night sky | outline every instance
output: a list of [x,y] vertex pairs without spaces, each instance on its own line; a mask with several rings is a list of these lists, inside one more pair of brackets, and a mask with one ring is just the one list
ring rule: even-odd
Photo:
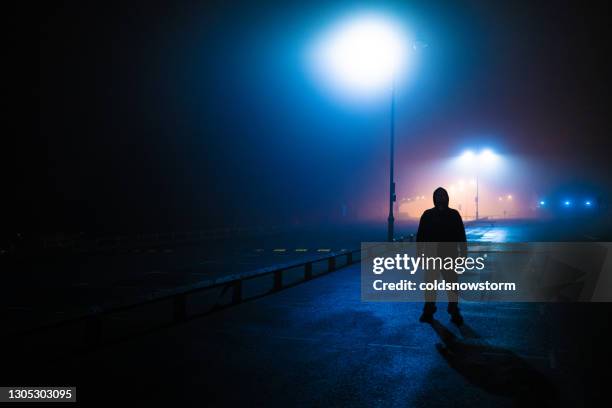
[[[388,102],[344,104],[331,97],[309,74],[303,56],[310,41],[333,19],[355,8],[354,2],[328,4],[321,2],[202,1],[142,2],[72,2],[44,5],[38,12],[38,82],[35,91],[39,104],[35,142],[24,147],[18,169],[24,178],[18,189],[20,227],[38,231],[134,231],[189,230],[221,226],[278,225],[336,221],[343,203],[356,215],[367,215],[370,208],[384,207],[387,188]],[[375,9],[392,10],[429,46],[419,54],[419,65],[397,97],[397,140],[398,186],[404,173],[419,178],[419,168],[427,162],[454,156],[467,146],[489,143],[500,152],[524,159],[539,171],[521,182],[545,191],[585,186],[605,196],[612,192],[609,176],[610,132],[610,86],[609,5],[598,8],[577,3],[551,2],[544,4],[478,1],[462,2],[422,2],[379,4]]]

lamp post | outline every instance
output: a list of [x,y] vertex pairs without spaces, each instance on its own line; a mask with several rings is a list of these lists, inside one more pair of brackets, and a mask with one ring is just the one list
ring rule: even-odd
[[475,175],[476,193],[474,200],[475,202],[475,220],[479,220],[479,194],[480,190],[479,186],[480,172],[481,166],[484,164],[492,164],[497,161],[498,157],[492,150],[488,149],[483,149],[479,154],[475,154],[469,150],[464,152],[460,158],[466,165],[470,166],[474,166]]
[[395,86],[393,83],[391,91],[391,101],[390,124],[390,148],[389,191],[389,211],[388,218],[387,241],[391,243],[394,239],[394,216],[393,211],[394,203],[396,200],[394,176],[394,149],[395,127]]
[[477,168],[476,175],[476,190],[475,203],[476,211],[475,216],[475,220],[478,220],[479,218],[479,177],[478,170]]
[[[367,99],[388,91],[391,84],[390,129],[389,205],[387,232],[387,241],[393,241],[394,233],[394,204],[396,197],[394,174],[395,105],[396,101],[396,81],[405,69],[408,51],[408,43],[404,29],[394,18],[373,12],[355,15],[340,22],[322,37],[315,48],[315,68],[329,83],[333,87],[349,100]],[[413,44],[412,48],[416,50],[417,44]]]

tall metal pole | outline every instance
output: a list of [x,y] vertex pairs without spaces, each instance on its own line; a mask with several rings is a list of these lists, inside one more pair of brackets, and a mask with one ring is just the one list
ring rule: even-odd
[[476,215],[475,219],[478,220],[479,218],[479,176],[478,171],[477,169],[476,178],[476,195],[475,199],[476,209]]
[[393,242],[394,236],[394,222],[393,207],[396,200],[394,177],[394,137],[395,95],[395,83],[393,82],[391,93],[391,101],[390,124],[390,163],[389,206],[388,224],[387,241],[389,242]]

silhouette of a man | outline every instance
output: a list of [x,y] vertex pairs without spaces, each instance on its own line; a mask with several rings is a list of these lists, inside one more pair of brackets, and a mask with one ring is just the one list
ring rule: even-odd
[[[438,187],[433,194],[434,208],[426,210],[421,217],[418,229],[416,241],[420,243],[438,243],[429,245],[423,244],[418,245],[418,255],[426,251],[425,256],[452,257],[465,256],[467,245],[464,224],[458,211],[449,207],[449,195],[445,189]],[[425,291],[425,302],[423,312],[419,320],[423,322],[432,322],[436,307],[436,290]],[[448,301],[448,312],[451,316],[451,321],[458,325],[463,324],[463,319],[458,308],[458,291],[447,291]],[[425,271],[425,278],[427,282],[433,282],[440,274],[447,283],[457,282],[457,273],[453,270],[441,269],[430,269]]]

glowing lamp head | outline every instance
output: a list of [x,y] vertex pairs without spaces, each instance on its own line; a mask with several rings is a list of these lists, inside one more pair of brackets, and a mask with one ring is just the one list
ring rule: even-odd
[[474,152],[470,150],[465,150],[460,157],[461,161],[465,163],[469,163],[473,160],[475,156]]
[[352,94],[370,95],[383,90],[388,91],[395,79],[399,76],[406,66],[409,48],[406,36],[400,25],[388,18],[377,14],[368,13],[354,16],[340,23],[320,39],[314,49],[315,68],[335,87]]
[[540,206],[544,206],[545,205],[545,201],[543,200],[542,199],[539,203]]
[[471,166],[476,164],[481,165],[493,165],[498,161],[499,157],[497,154],[490,149],[484,149],[477,154],[471,150],[467,150],[463,152],[459,158],[462,164]]
[[591,204],[591,201],[587,200],[586,202],[585,200],[585,205],[587,206],[591,206],[592,202]]
[[485,149],[480,153],[479,157],[483,162],[487,163],[491,163],[496,161],[497,159],[497,155],[490,149]]

